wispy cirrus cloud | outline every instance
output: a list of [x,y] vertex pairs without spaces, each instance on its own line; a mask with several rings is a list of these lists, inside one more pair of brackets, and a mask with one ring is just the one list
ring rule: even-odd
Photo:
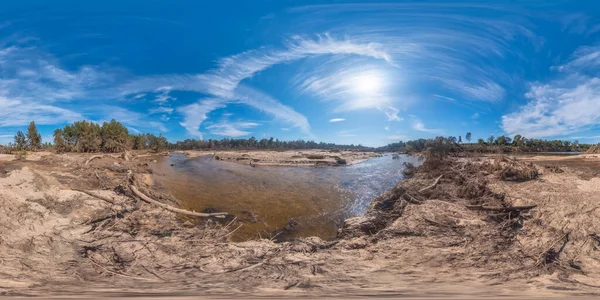
[[[300,31],[323,30],[338,34],[352,34],[355,40],[376,42],[389,51],[390,58],[412,82],[440,86],[444,90],[437,93],[449,98],[460,98],[464,101],[500,102],[506,97],[506,88],[518,84],[518,69],[501,68],[501,62],[528,61],[524,51],[540,48],[544,40],[536,35],[534,21],[535,9],[512,6],[508,8],[491,4],[471,3],[411,3],[348,3],[301,6],[289,10],[295,17],[291,23],[294,30]],[[517,39],[527,40],[531,43],[522,47],[513,47],[512,42]]]
[[251,132],[245,130],[256,127],[260,124],[253,122],[230,122],[226,120],[222,120],[221,122],[205,127],[208,129],[214,134],[216,135],[230,137],[237,137],[246,136],[251,134]]
[[421,120],[416,119],[413,123],[412,126],[413,129],[419,131],[423,132],[439,134],[443,133],[443,130],[439,129],[435,129],[427,128]]
[[331,123],[342,122],[346,120],[347,119],[341,118],[332,118],[334,119],[330,119],[329,122]]
[[[225,106],[229,103],[242,103],[272,115],[310,135],[310,127],[306,118],[290,107],[282,104],[273,98],[248,86],[239,84],[244,80],[275,65],[312,56],[329,55],[359,55],[387,61],[391,60],[386,51],[377,43],[362,43],[347,39],[337,39],[327,35],[321,35],[314,39],[295,36],[285,42],[282,49],[267,47],[248,51],[220,59],[217,68],[201,74],[191,75],[180,75],[152,76],[131,81],[121,88],[121,95],[128,95],[151,91],[157,86],[165,86],[173,90],[192,91],[210,95],[210,100],[201,100],[194,105],[189,105],[179,109],[184,115],[185,119],[182,125],[193,135],[200,136],[199,127],[206,118],[210,108],[216,109]],[[205,105],[202,101],[209,101]]]

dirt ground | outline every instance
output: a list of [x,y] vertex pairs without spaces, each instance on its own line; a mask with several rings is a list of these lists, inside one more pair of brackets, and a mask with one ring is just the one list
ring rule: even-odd
[[370,158],[381,156],[380,154],[373,152],[353,151],[331,150],[297,150],[275,151],[264,151],[180,151],[190,157],[194,157],[212,155],[214,159],[219,160],[259,166],[337,166],[348,165],[364,161]]
[[[414,176],[373,201],[366,215],[348,219],[335,240],[325,241],[315,237],[280,243],[264,239],[234,243],[229,241],[230,234],[244,224],[234,218],[220,219],[205,218],[199,223],[138,199],[128,186],[132,183],[153,199],[176,207],[176,201],[167,192],[151,186],[152,164],[159,158],[149,154],[104,156],[86,163],[92,155],[37,153],[29,156],[28,161],[11,161],[7,156],[0,163],[0,294],[12,296],[110,296],[183,297],[191,295],[232,295],[242,293],[257,296],[380,296],[476,298],[486,296],[506,297],[593,296],[600,294],[600,179],[593,170],[573,162],[577,158],[519,161],[503,158],[427,158],[423,166],[412,171]],[[598,161],[593,158],[578,158],[593,164]]]

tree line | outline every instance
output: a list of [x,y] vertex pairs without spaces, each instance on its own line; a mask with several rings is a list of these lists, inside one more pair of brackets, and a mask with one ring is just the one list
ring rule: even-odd
[[464,135],[466,143],[463,143],[462,136],[455,137],[455,136],[444,137],[440,136],[432,139],[423,139],[411,140],[406,142],[402,141],[396,143],[392,143],[378,149],[385,151],[396,151],[419,152],[441,143],[446,144],[454,144],[460,147],[461,151],[482,152],[578,152],[584,152],[592,146],[591,144],[583,144],[576,141],[552,140],[548,140],[528,138],[518,134],[512,138],[508,136],[502,135],[497,137],[491,136],[486,139],[478,138],[476,143],[471,143],[472,137],[472,133],[468,132]]
[[42,149],[54,149],[57,153],[72,152],[78,152],[82,153],[95,152],[105,152],[110,153],[121,152],[132,149],[137,150],[150,149],[158,152],[167,149],[169,146],[167,139],[161,135],[157,135],[147,133],[143,134],[130,134],[125,126],[113,119],[109,122],[105,122],[101,125],[96,123],[83,120],[68,124],[53,131],[53,143],[42,143],[42,139],[34,122],[29,123],[26,134],[19,130],[14,137],[14,142],[9,144],[2,149],[4,153],[9,153],[27,151],[36,151]]
[[14,136],[14,141],[2,149],[4,153],[12,153],[16,151],[36,151],[40,149],[52,149],[59,153],[70,152],[78,152],[82,153],[99,152],[113,153],[128,150],[153,150],[157,152],[165,150],[241,150],[264,149],[278,150],[299,149],[338,149],[361,150],[373,150],[373,148],[357,145],[340,145],[333,143],[329,143],[299,140],[293,141],[281,141],[272,137],[268,139],[264,138],[259,140],[254,137],[246,139],[232,139],[226,138],[219,140],[206,140],[188,139],[174,143],[169,143],[165,137],[148,133],[130,134],[127,128],[121,123],[113,119],[109,122],[105,122],[101,125],[97,123],[84,120],[75,122],[53,131],[53,143],[42,143],[42,139],[33,120],[29,125],[26,134],[20,131]]
[[476,143],[472,143],[472,134],[468,131],[464,137],[464,142],[462,136],[437,137],[432,139],[419,139],[392,143],[383,147],[375,148],[352,144],[348,145],[300,140],[290,141],[283,141],[272,138],[259,140],[254,137],[245,139],[197,140],[192,138],[170,144],[164,136],[146,133],[130,134],[127,128],[119,122],[114,120],[100,124],[84,120],[75,122],[54,130],[52,143],[43,143],[35,122],[30,123],[25,134],[19,130],[14,137],[14,142],[3,148],[3,153],[12,153],[16,151],[36,151],[40,149],[53,149],[57,152],[105,152],[109,153],[122,152],[126,150],[152,150],[156,152],[166,150],[242,150],[263,149],[278,150],[301,149],[340,149],[366,151],[395,151],[418,152],[431,148],[446,151],[495,152],[556,152],[585,151],[593,145],[576,142],[556,140],[529,139],[517,134],[512,138],[503,135],[497,137],[491,136],[486,139],[478,138]]

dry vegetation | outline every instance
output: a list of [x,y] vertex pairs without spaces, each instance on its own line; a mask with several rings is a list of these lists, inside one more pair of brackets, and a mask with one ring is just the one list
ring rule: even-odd
[[599,178],[582,180],[567,169],[562,173],[538,169],[532,164],[505,158],[453,158],[431,154],[420,168],[410,168],[412,177],[373,201],[366,215],[347,220],[337,239],[328,242],[314,237],[279,244],[266,239],[235,243],[228,239],[243,223],[233,216],[220,221],[214,218],[188,218],[140,200],[132,191],[131,184],[151,198],[172,206],[178,205],[169,194],[151,185],[153,156],[140,155],[107,155],[91,160],[89,155],[49,155],[36,162],[13,162],[4,165],[5,175],[0,180],[0,261],[0,293],[39,295],[68,290],[72,293],[103,293],[126,289],[134,293],[222,293],[251,292],[263,295],[346,294],[413,295],[466,294],[527,295],[597,293],[599,273],[600,213],[597,209]]

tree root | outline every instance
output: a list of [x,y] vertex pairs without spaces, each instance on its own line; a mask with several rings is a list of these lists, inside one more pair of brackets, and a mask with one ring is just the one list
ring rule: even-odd
[[425,191],[433,188],[438,184],[440,180],[444,175],[443,173],[442,175],[441,175],[436,179],[432,185],[426,187],[419,190],[419,193],[421,193]]
[[144,201],[155,205],[163,208],[172,212],[193,216],[202,217],[210,217],[223,218],[229,214],[225,212],[213,213],[200,213],[182,209],[171,206],[152,199],[138,190],[132,183],[129,186],[132,192],[137,196]]
[[97,195],[88,191],[79,189],[72,189],[73,191],[77,191],[83,193],[84,193],[95,198],[102,200],[111,204],[114,205],[117,203],[113,200],[103,196]]
[[95,159],[101,158],[105,155],[95,155],[91,157],[86,160],[85,165],[86,165],[90,164],[88,163]]

